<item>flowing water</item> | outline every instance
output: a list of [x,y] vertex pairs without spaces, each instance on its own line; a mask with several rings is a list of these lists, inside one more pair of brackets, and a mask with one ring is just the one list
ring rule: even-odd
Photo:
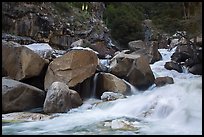
[[[134,94],[122,99],[118,99],[114,101],[103,102],[100,100],[92,98],[84,101],[83,105],[77,108],[73,109],[66,113],[61,113],[56,117],[50,120],[30,122],[26,122],[2,125],[2,134],[19,134],[17,135],[26,134],[52,134],[87,135],[132,135],[136,134],[141,135],[146,135],[153,134],[158,135],[165,134],[169,135],[178,134],[186,135],[191,134],[202,134],[202,76],[191,74],[185,71],[185,73],[179,73],[173,70],[166,70],[164,67],[165,62],[169,61],[171,56],[175,49],[170,52],[164,49],[159,49],[160,53],[162,54],[163,60],[157,62],[151,65],[152,70],[154,73],[155,77],[162,76],[169,76],[174,78],[174,84],[166,85],[162,87],[156,87],[153,84],[149,89],[144,92],[131,92]],[[133,87],[129,88],[133,90]]]

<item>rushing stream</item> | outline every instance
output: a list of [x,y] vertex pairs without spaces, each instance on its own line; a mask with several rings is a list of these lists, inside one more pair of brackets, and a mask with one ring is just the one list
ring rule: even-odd
[[165,49],[159,49],[160,53],[162,54],[163,60],[162,60],[150,65],[154,73],[155,77],[162,76],[169,76],[174,78],[174,84],[166,85],[162,87],[156,87],[154,85],[144,92],[131,92],[135,94],[123,99],[118,99],[114,101],[103,102],[100,100],[92,98],[84,101],[83,105],[77,108],[73,109],[66,113],[61,113],[55,118],[43,121],[27,122],[8,124],[2,125],[2,134],[62,134],[103,135],[107,134],[112,135],[132,135],[137,134],[141,135],[158,134],[186,134],[184,135],[193,134],[202,134],[202,76],[190,74],[185,69],[183,74],[173,70],[168,70],[164,68],[165,62],[169,61],[171,56],[175,49],[170,52]]

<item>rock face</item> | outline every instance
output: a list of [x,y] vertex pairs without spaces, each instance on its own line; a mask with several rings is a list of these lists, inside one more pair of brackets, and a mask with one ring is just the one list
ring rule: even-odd
[[111,73],[121,78],[127,79],[126,80],[137,88],[141,90],[145,90],[146,89],[154,83],[154,79],[155,79],[152,71],[150,67],[148,62],[143,55],[133,55],[129,54],[119,53],[112,59],[110,65]]
[[[56,46],[61,49],[68,49],[72,43],[80,39],[86,39],[92,43],[99,41],[105,41],[105,43],[109,43],[108,39],[110,36],[109,31],[102,21],[102,15],[105,7],[103,2],[90,2],[89,7],[91,11],[81,11],[81,8],[74,6],[68,2],[64,3],[40,2],[36,3],[26,2],[2,2],[2,18],[3,32],[4,32],[21,36],[31,37],[33,41],[34,40],[40,42],[44,42],[48,43],[53,46]],[[84,12],[90,13],[88,14]]]
[[29,85],[13,80],[12,79],[2,78],[2,111],[3,113],[12,112],[22,111],[38,107],[42,107],[44,102],[45,96],[45,92],[39,89]]
[[48,90],[43,107],[44,112],[47,113],[55,113],[66,112],[70,110],[71,108],[76,107],[82,104],[82,100],[81,99],[77,92],[73,90],[70,90],[68,86],[64,83],[60,82],[54,82],[50,87]]
[[45,65],[46,65],[46,61],[39,56],[39,55],[35,53],[31,50],[26,47],[20,45],[14,42],[7,42],[2,40],[2,68],[6,73],[9,76],[13,79],[17,80],[21,80],[27,78],[33,77],[34,76],[38,76],[42,70]]
[[164,86],[166,84],[173,84],[174,82],[173,78],[167,76],[165,77],[157,77],[155,80],[155,82],[156,86],[161,87],[159,86]]
[[123,94],[127,94],[127,86],[124,81],[117,77],[112,74],[108,73],[104,73],[102,72],[100,73],[99,74],[97,80],[97,88],[96,93],[97,97],[99,97],[104,93],[102,92],[108,91],[115,92]]
[[62,56],[54,60],[49,64],[47,72],[45,78],[44,86],[46,91],[48,88],[53,82],[58,81],[66,83],[69,87],[73,87],[82,82],[89,77],[90,77],[95,73],[98,62],[98,58],[96,54],[94,52],[87,50],[72,50]]
[[2,33],[2,40],[9,41],[13,41],[18,43],[22,45],[33,44],[31,43],[35,43],[37,42],[29,37],[25,37],[12,35],[10,34]]

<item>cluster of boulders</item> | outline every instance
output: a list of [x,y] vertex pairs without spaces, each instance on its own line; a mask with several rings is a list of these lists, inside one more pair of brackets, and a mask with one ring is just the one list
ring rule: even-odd
[[177,48],[171,57],[171,61],[170,62],[166,62],[165,67],[167,69],[171,70],[175,70],[181,73],[185,71],[183,68],[186,68],[187,71],[193,74],[198,75],[202,75],[202,36],[198,36],[194,39],[188,39],[185,33],[182,36],[182,34],[178,32],[176,33],[181,34],[178,36],[173,38],[170,46],[170,50],[175,47]]
[[[161,84],[157,84],[154,76],[149,64],[154,56],[154,52],[150,52],[154,46],[150,47],[142,47],[138,50],[144,50],[147,52],[139,52],[136,50],[131,53],[127,53],[128,51],[115,52],[115,56],[109,59],[109,67],[108,71],[103,71],[100,67],[100,60],[99,55],[93,49],[80,47],[81,48],[71,49],[65,52],[60,56],[56,56],[53,60],[49,60],[34,50],[27,47],[30,45],[22,45],[13,41],[9,41],[2,40],[2,51],[3,55],[2,62],[2,100],[3,108],[2,112],[4,113],[20,111],[26,111],[38,107],[42,107],[44,113],[66,112],[73,108],[77,107],[83,104],[83,100],[92,96],[104,100],[112,100],[123,97],[131,93],[130,88],[126,81],[141,91],[145,90],[155,83],[159,86],[165,85],[167,83],[171,85],[173,80],[170,79],[160,78]],[[114,92],[114,93],[107,96],[107,92]],[[43,46],[39,43],[37,46]],[[156,52],[159,53],[157,48]]]
[[[162,59],[161,55],[158,50],[159,41],[151,41],[151,46],[149,47],[141,40],[129,42],[129,50],[120,51],[110,43],[110,39],[103,23],[99,20],[95,19],[95,23],[90,26],[82,26],[88,30],[82,32],[82,28],[74,28],[79,29],[69,33],[70,25],[66,27],[65,22],[52,11],[51,4],[37,3],[18,3],[14,6],[13,3],[3,3],[3,23],[6,27],[7,33],[2,33],[2,113],[18,112],[25,111],[31,111],[49,114],[50,113],[66,112],[73,108],[81,106],[86,98],[95,97],[107,101],[123,98],[127,95],[131,94],[129,83],[141,91],[148,89],[151,85],[162,86],[166,84],[173,84],[173,79],[169,77],[165,77],[155,78],[149,65]],[[20,13],[18,9],[21,5],[22,9]],[[107,64],[101,63],[105,59]],[[78,23],[74,21],[74,26]],[[15,8],[11,10],[12,5]],[[61,23],[61,27],[57,26]]]
[[[100,98],[104,92],[116,92],[125,95],[129,94],[128,85],[123,81],[126,80],[139,89],[144,90],[153,84],[155,79],[148,62],[144,56],[139,54],[132,55],[119,52],[110,60],[110,72],[104,72],[98,69],[100,60],[97,55],[93,50],[84,48],[78,49],[71,49],[60,56],[55,58],[51,61],[42,57],[24,45],[11,41],[2,40],[2,51],[3,55],[2,62],[2,105],[3,107],[2,112],[4,113],[20,111],[26,111],[38,107],[43,107],[43,112],[45,113],[66,112],[72,108],[82,105],[84,99],[91,96],[93,94],[89,90],[95,85],[95,97]],[[85,93],[87,89],[90,93]],[[94,79],[95,75],[97,75],[96,79]]]

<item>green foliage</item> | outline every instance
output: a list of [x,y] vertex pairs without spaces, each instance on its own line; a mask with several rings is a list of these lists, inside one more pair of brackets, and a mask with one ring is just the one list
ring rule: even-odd
[[185,30],[191,36],[197,35],[202,32],[202,3],[196,2],[189,2],[190,8],[189,6],[189,11],[190,17],[187,19],[184,18],[184,3],[182,2],[125,2],[120,2],[114,3],[108,2],[110,3],[106,3],[106,10],[104,16],[104,20],[106,24],[111,31],[112,37],[122,46],[127,48],[127,43],[132,40],[136,40],[139,39],[144,40],[144,36],[143,29],[141,23],[144,19],[150,19],[153,23],[157,30],[163,33],[169,33],[170,35],[174,33],[178,30]]
[[130,6],[130,4],[128,3],[111,3],[107,8],[104,14],[104,19],[106,23],[106,24],[111,30],[111,34],[114,39],[119,43],[121,47],[127,47],[127,43],[130,41],[137,39],[143,39],[142,24],[142,22],[141,22],[143,18],[142,14],[139,10],[134,8],[134,6]]

